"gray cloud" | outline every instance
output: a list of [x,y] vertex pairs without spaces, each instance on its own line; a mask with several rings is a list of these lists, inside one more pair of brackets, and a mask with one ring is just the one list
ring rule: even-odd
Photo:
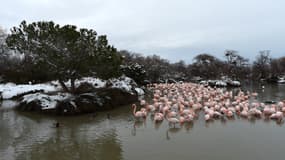
[[270,1],[266,0],[241,0],[237,1],[229,0],[182,0],[178,1],[168,0],[146,0],[142,1],[126,0],[79,0],[24,0],[15,0],[1,3],[0,12],[1,25],[7,28],[17,25],[24,19],[28,21],[51,20],[61,24],[74,24],[80,27],[94,28],[100,34],[107,34],[111,43],[120,49],[125,49],[146,54],[157,54],[172,61],[178,61],[180,58],[190,63],[195,55],[206,52],[217,56],[223,59],[223,53],[225,49],[234,49],[240,51],[240,54],[253,60],[259,50],[268,49],[272,50],[272,57],[278,57],[284,55],[285,46],[282,43],[285,33],[283,20],[285,1],[279,0]]

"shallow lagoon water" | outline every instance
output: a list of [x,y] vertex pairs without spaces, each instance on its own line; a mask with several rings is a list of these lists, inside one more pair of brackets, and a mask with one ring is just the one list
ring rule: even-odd
[[[47,160],[93,159],[98,160],[158,160],[187,159],[220,160],[229,159],[233,160],[248,159],[284,159],[285,139],[285,124],[278,124],[273,120],[255,119],[248,120],[236,117],[235,119],[216,120],[208,123],[204,122],[202,112],[199,118],[192,124],[186,124],[181,127],[175,128],[169,128],[167,121],[155,125],[149,116],[145,122],[135,123],[132,117],[130,106],[123,106],[111,111],[98,113],[97,115],[83,115],[72,117],[65,117],[51,116],[33,113],[16,112],[12,107],[12,103],[4,102],[0,108],[0,160],[24,159]],[[249,90],[256,90],[259,94],[258,98],[260,101],[273,100],[277,101],[285,98],[285,85],[266,85],[264,90],[258,85],[249,85],[244,87]],[[62,126],[58,128],[53,127],[54,122],[60,122]],[[110,119],[107,118],[107,114],[111,114]]]

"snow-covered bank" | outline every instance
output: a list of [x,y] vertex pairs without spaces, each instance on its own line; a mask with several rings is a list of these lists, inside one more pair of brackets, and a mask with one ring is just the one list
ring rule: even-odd
[[203,80],[199,82],[200,84],[207,85],[214,87],[214,86],[219,87],[240,87],[241,85],[242,84],[238,81],[228,80]]
[[[88,113],[115,108],[121,105],[126,105],[134,102],[138,100],[138,97],[144,95],[144,90],[138,87],[134,80],[131,79],[131,78],[123,76],[115,79],[105,80],[97,79],[99,78],[86,77],[79,80],[75,81],[75,86],[78,90],[77,89],[75,94],[64,93],[58,81],[53,81],[48,83],[40,84],[22,84],[18,85],[11,83],[4,84],[0,84],[0,97],[5,100],[9,99],[13,99],[17,100],[18,104],[16,108],[23,111],[39,111],[60,114],[66,115],[69,114],[74,115],[72,114]],[[70,81],[65,82],[67,87],[70,87]]]
[[[90,84],[91,85],[95,88],[101,88],[106,86],[106,81],[98,78],[90,77],[84,77],[80,79],[75,81],[75,87],[79,87],[81,84],[86,83]],[[54,86],[60,86],[60,83],[57,81],[51,81],[51,84]],[[67,87],[71,87],[70,79],[69,81],[65,82],[65,84]]]
[[[61,89],[60,85],[58,81],[53,81],[49,83],[39,84],[23,84],[17,85],[13,83],[0,84],[0,98],[5,99],[12,99],[12,98],[22,94],[40,91],[44,93],[57,92],[59,92]],[[107,87],[107,82],[110,83],[110,88],[116,88],[124,90],[124,91],[132,93],[137,92],[138,95],[142,95],[144,94],[143,90],[135,89],[137,86],[136,84],[131,78],[122,76],[116,79],[113,79],[109,80],[109,81],[91,77],[85,77],[76,81],[75,82],[75,86],[78,87],[82,84],[86,83],[90,84],[94,88],[102,88]],[[70,81],[65,82],[65,83],[69,88],[70,86]]]
[[121,77],[117,79],[111,79],[110,81],[112,85],[111,88],[116,88],[121,89],[127,92],[132,92],[132,89],[135,89],[132,87],[136,87],[137,85],[135,82],[135,81],[128,77]]
[[35,94],[30,94],[23,96],[23,100],[20,102],[24,103],[28,103],[27,104],[33,101],[34,101],[38,102],[41,107],[42,110],[51,109],[55,109],[58,103],[59,102],[67,99],[71,97],[71,95],[66,93],[61,93],[54,95],[48,95],[41,93],[33,93]]
[[30,92],[35,91],[42,91],[46,93],[50,92],[54,92],[59,90],[59,88],[47,83],[43,84],[25,84],[17,85],[13,83],[7,83],[5,84],[0,84],[0,97],[2,97],[2,99],[10,99],[18,95],[19,95]]

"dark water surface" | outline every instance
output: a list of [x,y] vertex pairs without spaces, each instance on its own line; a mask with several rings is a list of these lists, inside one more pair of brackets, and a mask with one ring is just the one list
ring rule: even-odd
[[[275,121],[259,119],[252,120],[242,119],[237,117],[233,120],[216,120],[209,123],[205,123],[202,116],[192,124],[186,124],[179,128],[169,128],[167,120],[155,126],[150,117],[143,123],[134,123],[132,118],[130,106],[124,106],[112,111],[99,113],[96,115],[84,115],[72,117],[60,117],[17,112],[11,108],[11,102],[5,101],[0,108],[0,159],[7,160],[31,160],[61,160],[80,159],[87,160],[91,159],[100,160],[169,160],[175,159],[180,160],[186,159],[203,160],[237,160],[244,159],[249,160],[262,159],[266,160],[275,159],[285,159],[285,125],[276,123]],[[258,99],[262,101],[269,100],[278,100],[285,99],[285,85],[266,85],[263,91],[259,84],[254,86],[246,86],[245,88],[249,90],[256,90],[259,94]],[[59,122],[63,125],[57,129],[53,127],[54,122]],[[110,119],[107,118],[107,114],[111,114]]]

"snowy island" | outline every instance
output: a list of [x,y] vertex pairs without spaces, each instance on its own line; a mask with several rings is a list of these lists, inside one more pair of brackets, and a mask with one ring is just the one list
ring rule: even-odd
[[[18,102],[17,109],[24,111],[36,111],[53,113],[63,115],[77,114],[84,113],[88,113],[103,110],[114,108],[118,106],[132,103],[138,100],[138,97],[144,95],[144,91],[129,77],[122,76],[115,79],[105,80],[97,79],[99,78],[87,77],[83,78],[75,82],[77,90],[77,94],[72,94],[63,92],[61,87],[58,81],[52,81],[47,83],[41,84],[25,84],[17,85],[13,83],[0,84],[0,96],[2,100],[10,100],[12,99]],[[66,86],[70,83],[66,82]]]

